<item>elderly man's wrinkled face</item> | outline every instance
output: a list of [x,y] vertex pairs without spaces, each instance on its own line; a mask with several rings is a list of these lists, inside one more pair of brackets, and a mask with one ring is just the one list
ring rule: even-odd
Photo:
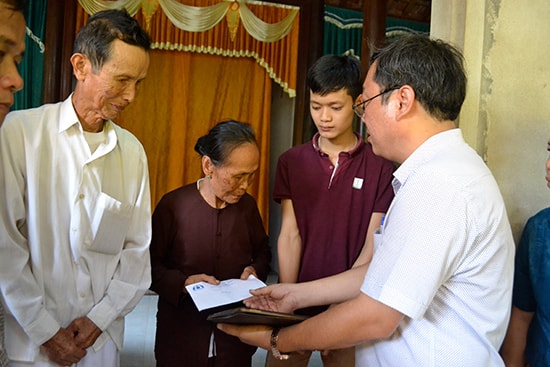
[[[88,108],[88,113],[94,114],[104,120],[111,120],[115,118],[133,101],[137,94],[141,82],[146,76],[149,65],[149,57],[148,52],[140,47],[127,44],[119,40],[114,40],[112,47],[112,54],[110,60],[104,63],[103,67],[98,71],[94,71],[87,73],[85,78],[82,80],[83,92],[92,104]],[[91,71],[91,65],[89,67]]]
[[24,17],[22,13],[9,9],[7,5],[0,1],[0,124],[2,123],[10,108],[14,102],[14,93],[23,88],[23,81],[17,69],[18,64],[22,61],[25,48],[25,39],[26,25]]

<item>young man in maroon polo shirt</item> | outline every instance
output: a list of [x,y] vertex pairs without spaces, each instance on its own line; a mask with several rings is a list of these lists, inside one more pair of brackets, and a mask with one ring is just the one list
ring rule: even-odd
[[[378,227],[393,198],[391,183],[394,164],[373,154],[371,147],[353,130],[354,114],[352,106],[362,90],[361,66],[358,60],[352,56],[325,55],[315,62],[308,72],[307,83],[310,90],[310,113],[318,131],[310,142],[292,148],[281,155],[278,162],[273,196],[275,201],[281,203],[282,221],[278,242],[279,283],[303,282],[330,276],[344,271],[355,265],[367,263],[372,255],[373,232]],[[354,347],[322,354],[323,366],[354,367]],[[294,353],[288,360],[280,361],[268,353],[266,366],[307,366],[311,353]],[[324,311],[327,307],[300,310],[296,312],[312,315]]]

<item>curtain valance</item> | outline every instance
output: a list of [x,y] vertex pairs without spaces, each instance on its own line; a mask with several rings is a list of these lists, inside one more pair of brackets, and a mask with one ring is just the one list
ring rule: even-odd
[[324,17],[324,29],[323,54],[352,54],[359,57],[361,54],[362,30],[363,24],[363,14],[360,12],[328,6],[325,6]]
[[[86,14],[93,14],[98,11],[123,7],[141,23],[150,33],[153,43],[152,47],[156,49],[195,52],[234,57],[250,57],[255,59],[268,73],[273,80],[282,86],[291,97],[295,96],[299,30],[298,7],[244,0],[78,0]],[[79,17],[77,29],[84,24],[86,17]]]
[[[323,54],[352,54],[359,57],[361,54],[363,20],[364,14],[361,12],[329,6],[325,6],[324,15],[324,31]],[[388,17],[386,20],[386,39],[390,39],[408,33],[422,33],[429,34],[429,24],[426,24],[402,20]]]

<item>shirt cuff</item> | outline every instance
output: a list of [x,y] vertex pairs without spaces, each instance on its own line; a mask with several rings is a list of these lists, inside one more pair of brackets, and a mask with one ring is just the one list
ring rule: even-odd
[[45,310],[41,310],[37,318],[25,328],[26,333],[28,334],[30,338],[35,344],[40,346],[46,342],[54,336],[58,332],[61,327],[57,321]]
[[109,326],[112,322],[114,320],[119,316],[115,309],[107,304],[104,299],[104,301],[98,304],[88,313],[87,317],[102,331],[106,331]]

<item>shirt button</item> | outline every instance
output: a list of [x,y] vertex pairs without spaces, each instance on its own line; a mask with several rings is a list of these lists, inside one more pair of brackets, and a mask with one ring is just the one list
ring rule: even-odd
[[77,197],[81,200],[84,199],[85,195],[83,194],[81,194]]

